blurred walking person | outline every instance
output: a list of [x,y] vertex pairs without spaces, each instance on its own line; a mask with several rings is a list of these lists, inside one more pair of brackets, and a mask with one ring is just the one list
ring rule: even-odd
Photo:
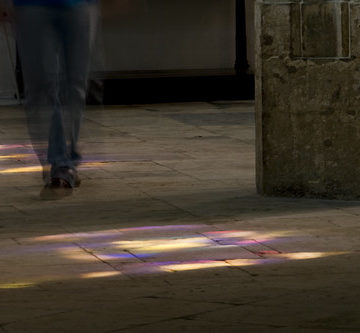
[[[16,36],[23,73],[25,94],[25,107],[29,132],[34,150],[43,168],[43,176],[45,183],[42,195],[54,194],[60,196],[71,194],[73,188],[80,185],[77,168],[81,160],[81,155],[78,148],[78,142],[82,117],[85,106],[86,92],[91,52],[95,37],[98,15],[97,0],[13,0]],[[8,0],[0,0],[2,11],[2,20],[11,20],[11,14],[6,9]]]

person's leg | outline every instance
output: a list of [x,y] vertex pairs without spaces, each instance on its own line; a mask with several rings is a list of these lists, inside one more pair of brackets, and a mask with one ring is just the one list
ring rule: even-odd
[[[81,157],[78,148],[78,142],[82,117],[85,108],[86,92],[91,52],[93,45],[98,17],[97,10],[97,5],[85,3],[77,6],[60,9],[58,17],[59,21],[59,29],[63,45],[62,62],[61,60],[63,71],[61,72],[60,89],[60,94],[63,107],[64,126],[68,155],[71,162],[68,166],[71,170],[70,175],[74,173],[76,177],[76,166],[80,163]],[[55,171],[55,175],[64,173],[64,167]]]
[[43,166],[50,164],[66,162],[66,148],[64,136],[64,130],[61,105],[59,98],[59,49],[61,45],[59,35],[56,28],[54,13],[50,8],[38,6],[20,6],[16,8],[16,22],[17,42],[19,50],[20,60],[22,65],[25,89],[25,108],[27,117],[28,127],[34,150]]

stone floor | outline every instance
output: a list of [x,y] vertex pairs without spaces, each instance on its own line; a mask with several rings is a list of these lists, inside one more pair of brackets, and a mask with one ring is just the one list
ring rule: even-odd
[[261,197],[255,193],[254,108],[251,102],[218,102],[135,106],[127,107],[119,106],[87,110],[82,140],[85,161],[80,170],[83,182],[71,197],[56,201],[44,201],[38,196],[41,189],[40,170],[29,145],[22,110],[12,107],[0,107],[0,333],[82,332],[89,333],[196,332],[207,333],[224,332],[265,333],[360,332],[360,219],[360,202],[350,202]]

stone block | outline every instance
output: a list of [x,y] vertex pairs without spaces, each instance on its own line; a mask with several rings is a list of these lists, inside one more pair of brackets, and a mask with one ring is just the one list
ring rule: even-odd
[[[307,57],[349,57],[349,4],[341,2],[325,2],[316,2],[304,3],[299,6],[300,10],[301,28],[300,30],[301,34],[300,42],[302,43],[300,56]],[[293,24],[297,24],[294,19]]]
[[[360,156],[358,152],[360,139],[360,100],[359,96],[360,80],[360,1],[318,1],[257,1],[256,25],[257,29],[257,47],[256,100],[257,118],[257,184],[260,193],[271,195],[297,196],[348,199],[360,198]],[[269,34],[275,42],[269,46]],[[282,15],[279,26],[277,17]]]

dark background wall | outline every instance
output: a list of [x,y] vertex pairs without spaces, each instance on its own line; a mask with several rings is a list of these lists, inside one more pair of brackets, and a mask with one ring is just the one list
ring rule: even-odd
[[235,61],[235,0],[220,1],[216,0],[183,0],[178,2],[166,0],[136,0],[128,1],[118,0],[114,2],[103,2],[103,14],[104,20],[102,33],[105,52],[105,69],[109,71],[152,70],[208,69],[233,68]]
[[[184,0],[180,2],[164,0],[108,0],[102,2],[102,28],[100,32],[92,67],[93,77],[113,79],[136,79],[166,76],[177,77],[232,75],[236,58],[236,0]],[[4,29],[0,29],[0,98],[13,96],[15,92],[12,74],[12,65],[8,55]],[[249,73],[253,72],[253,14],[254,0],[244,0],[246,5],[247,27],[247,59],[250,66]],[[10,39],[12,58],[15,58],[14,45],[10,27],[8,28]],[[114,93],[115,85],[110,93]]]

